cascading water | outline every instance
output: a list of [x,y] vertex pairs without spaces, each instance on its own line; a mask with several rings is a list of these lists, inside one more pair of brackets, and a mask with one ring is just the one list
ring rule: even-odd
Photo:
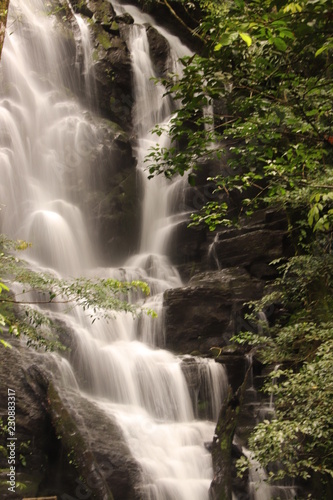
[[[178,273],[170,264],[164,251],[171,234],[170,205],[182,181],[167,185],[163,179],[156,179],[144,189],[142,233],[140,253],[124,263],[122,269],[98,268],[96,249],[92,248],[84,218],[64,180],[68,175],[80,185],[88,166],[88,160],[82,155],[79,163],[74,161],[72,153],[88,138],[99,147],[98,117],[87,112],[66,90],[70,84],[74,92],[77,78],[70,66],[65,70],[62,63],[68,54],[57,36],[55,17],[45,15],[45,3],[41,0],[11,0],[9,24],[15,25],[6,39],[2,60],[2,92],[0,105],[1,149],[0,173],[1,177],[0,201],[5,207],[1,213],[2,231],[12,237],[25,239],[34,243],[27,258],[35,269],[46,268],[65,276],[84,274],[118,278],[147,280],[151,287],[152,295],[148,305],[161,313],[163,290],[182,285]],[[215,424],[211,421],[194,419],[196,412],[182,368],[182,359],[162,349],[161,318],[135,320],[126,314],[118,314],[108,323],[102,320],[91,324],[81,311],[63,312],[57,311],[52,315],[66,324],[73,337],[76,347],[69,363],[55,355],[65,388],[87,398],[119,423],[133,455],[141,466],[145,482],[142,494],[152,500],[208,500],[208,491],[212,476],[211,458],[203,443],[212,440]],[[132,52],[136,114],[134,120],[137,132],[136,151],[140,176],[144,156],[152,142],[149,130],[156,123],[167,123],[172,111],[171,101],[162,98],[163,89],[152,84],[150,79],[154,74],[150,62],[145,30],[141,25],[132,25],[129,43]],[[211,361],[196,359],[204,376],[212,413],[211,418],[216,420],[225,388],[225,375],[223,367]],[[89,45],[81,40],[87,96],[92,92]],[[169,39],[174,57],[170,64],[175,66],[175,60],[186,52],[179,41],[163,32]],[[139,23],[148,21],[135,9],[130,11]],[[81,35],[88,32],[77,17]]]

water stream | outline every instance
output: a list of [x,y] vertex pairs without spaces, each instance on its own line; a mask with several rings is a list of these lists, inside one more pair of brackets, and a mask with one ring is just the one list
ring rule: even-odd
[[[11,0],[8,29],[1,65],[0,128],[0,202],[5,206],[0,213],[1,231],[13,238],[25,239],[33,244],[25,257],[35,269],[47,269],[61,276],[95,275],[118,278],[147,280],[153,292],[147,304],[161,314],[163,290],[182,285],[178,272],[169,262],[166,250],[172,237],[172,200],[181,193],[183,180],[170,183],[160,177],[148,183],[143,167],[143,159],[153,140],[149,131],[157,123],[167,123],[173,110],[173,105],[169,98],[162,98],[164,89],[149,80],[154,74],[143,22],[150,21],[136,9],[127,5],[137,24],[132,25],[129,42],[133,65],[135,104],[136,152],[139,174],[143,177],[144,191],[140,253],[123,262],[122,268],[101,267],[83,215],[65,181],[68,176],[79,185],[83,182],[89,165],[89,156],[80,155],[80,162],[73,161],[73,155],[89,137],[90,143],[99,147],[99,117],[83,107],[75,96],[78,67],[70,63],[68,48],[56,31],[60,28],[54,16],[46,14],[44,0]],[[108,415],[116,418],[135,458],[144,472],[146,497],[152,500],[206,500],[212,476],[211,457],[204,444],[212,439],[219,408],[225,391],[226,377],[222,366],[211,361],[197,359],[206,382],[212,410],[211,420],[198,420],[196,404],[191,397],[182,368],[182,359],[163,349],[162,313],[157,320],[146,318],[140,321],[120,312],[110,323],[103,320],[91,324],[82,311],[58,311],[52,314],[66,324],[77,346],[70,365],[57,355],[64,385],[92,401]],[[91,101],[94,88],[91,76],[93,71],[87,26],[82,18],[75,16],[80,35],[76,40],[78,53],[83,57],[83,71],[87,98]],[[176,67],[178,58],[188,51],[177,39],[162,30],[171,45],[171,66]]]

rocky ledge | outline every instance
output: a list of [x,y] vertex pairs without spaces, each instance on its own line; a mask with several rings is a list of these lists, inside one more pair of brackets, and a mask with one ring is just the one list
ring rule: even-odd
[[243,268],[230,268],[219,271],[210,271],[194,276],[185,287],[167,290],[164,294],[166,348],[178,353],[185,354],[195,351],[205,355],[214,347],[220,347],[229,343],[230,337],[243,327],[243,303],[258,299],[262,296],[264,284],[261,280],[252,277]]

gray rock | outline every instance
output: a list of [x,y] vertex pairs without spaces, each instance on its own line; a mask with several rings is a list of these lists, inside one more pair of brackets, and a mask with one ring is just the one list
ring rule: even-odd
[[148,25],[146,30],[150,49],[150,54],[157,76],[166,76],[166,75],[170,69],[170,47],[168,41],[152,26]]
[[[48,445],[47,427],[45,406],[46,398],[46,381],[42,375],[34,376],[34,361],[32,356],[30,372],[25,369],[26,355],[20,353],[19,347],[5,348],[0,344],[0,414],[2,420],[0,430],[0,445],[7,451],[0,452],[0,495],[3,500],[21,498],[20,491],[16,489],[16,494],[8,491],[7,474],[9,470],[7,440],[8,435],[5,429],[8,416],[8,390],[15,391],[15,446],[15,462],[16,482],[23,482],[28,486],[25,492],[32,496],[36,496],[39,484],[42,478],[41,467],[47,466],[47,459],[44,455]],[[14,344],[18,344],[9,338],[5,340]]]
[[77,394],[68,395],[56,389],[51,383],[48,390],[49,412],[58,437],[61,441],[65,451],[70,455],[76,466],[78,471],[83,477],[83,482],[91,492],[94,498],[101,500],[134,500],[139,498],[137,489],[140,484],[140,468],[131,455],[120,428],[110,415],[107,415],[93,403]]
[[132,24],[134,23],[134,19],[133,18],[129,13],[126,12],[122,14],[115,17],[115,20],[117,23]]
[[243,303],[260,298],[263,290],[264,283],[252,277],[242,268],[233,268],[214,272],[208,272],[200,274],[191,279],[187,287],[167,290],[164,294],[166,347],[178,353],[190,353],[195,350],[206,354],[211,347],[227,345],[231,336],[240,328]]
[[222,267],[242,265],[243,266],[250,266],[259,263],[263,263],[267,264],[275,259],[283,256],[284,250],[284,242],[286,235],[285,231],[281,231],[265,229],[259,229],[244,233],[242,230],[230,229],[218,233],[218,239],[214,245],[214,252],[221,266]]
[[[124,439],[122,432],[112,416],[106,414],[93,403],[77,393],[60,389],[60,373],[54,358],[47,354],[40,354],[20,345],[16,340],[8,339],[14,345],[13,349],[0,348],[0,413],[3,419],[0,431],[0,444],[6,451],[7,443],[7,434],[4,430],[8,412],[8,389],[15,391],[16,404],[15,408],[16,430],[16,482],[26,484],[24,495],[30,497],[57,495],[61,498],[64,493],[77,499],[79,493],[95,500],[138,500],[141,481],[141,471],[137,463],[133,458]],[[7,477],[8,469],[8,459],[5,452],[0,454],[0,479],[5,482],[0,484],[0,493],[3,500],[18,500],[23,497],[18,488],[15,494],[8,491]]]
[[129,52],[125,40],[117,23],[113,25],[111,32],[105,30],[101,24],[96,22],[92,27],[94,39],[94,52],[93,56],[95,61],[94,72],[98,98],[98,105],[101,112],[104,116],[119,124],[125,130],[130,130],[132,126],[131,116],[133,103],[132,86],[132,66]]

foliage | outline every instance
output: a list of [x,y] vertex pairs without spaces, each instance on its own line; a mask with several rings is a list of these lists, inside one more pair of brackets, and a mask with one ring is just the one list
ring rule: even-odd
[[[307,352],[306,361],[302,363],[300,370],[296,367],[280,369],[271,373],[272,380],[266,383],[266,391],[274,395],[275,405],[275,413],[272,420],[265,420],[257,425],[249,440],[249,445],[259,463],[269,470],[269,478],[273,480],[282,479],[286,476],[307,479],[315,473],[320,474],[325,484],[328,477],[333,477],[333,463],[331,447],[333,436],[333,423],[331,410],[333,401],[333,375],[332,371],[333,355],[333,323],[320,326],[301,324],[280,332],[275,348],[275,353],[281,358],[281,345],[283,354],[291,360],[295,361],[295,350],[298,351],[296,357],[299,361],[302,348]],[[288,339],[287,333],[290,337],[286,349],[284,341]],[[242,460],[239,465],[241,470],[244,465]]]
[[[300,207],[308,213],[309,226],[305,229],[300,220],[295,223],[305,239],[310,227],[323,232],[330,230],[332,222],[332,127],[331,104],[332,98],[331,61],[332,39],[328,36],[332,14],[327,0],[301,1],[297,3],[278,1],[239,1],[221,3],[205,2],[208,13],[197,29],[206,43],[206,56],[195,55],[184,59],[184,78],[169,77],[162,80],[168,92],[173,95],[179,106],[167,129],[171,139],[171,148],[155,145],[146,159],[150,175],[162,173],[168,177],[190,170],[190,180],[206,159],[218,159],[227,150],[231,155],[228,166],[232,171],[232,175],[221,174],[213,179],[217,192],[230,193],[234,189],[242,191],[247,212],[259,205],[276,204],[289,211]],[[224,113],[219,112],[212,115],[202,112],[208,105],[223,103]],[[220,205],[208,209],[220,216]],[[162,127],[155,127],[155,133],[162,134]],[[221,223],[227,222],[222,209]]]
[[173,96],[178,105],[169,125],[153,129],[158,136],[166,132],[170,138],[170,147],[155,145],[146,158],[149,177],[163,173],[167,178],[189,172],[190,185],[196,181],[196,171],[213,162],[220,165],[220,173],[206,180],[215,185],[216,198],[192,216],[192,224],[205,223],[213,231],[220,225],[234,224],[234,194],[241,200],[239,215],[250,214],[259,207],[274,207],[286,215],[294,256],[274,264],[279,272],[279,278],[269,285],[266,296],[253,306],[253,314],[274,308],[270,331],[261,336],[242,331],[237,337],[237,342],[256,346],[264,363],[281,363],[281,369],[272,375],[276,380],[275,386],[270,379],[265,389],[274,393],[276,410],[275,419],[259,424],[249,441],[257,460],[270,471],[270,479],[278,479],[286,475],[295,478],[306,478],[315,474],[320,476],[322,484],[332,476],[333,467],[332,452],[332,357],[333,325],[331,321],[333,272],[332,241],[333,232],[332,109],[332,23],[333,17],[332,4],[327,0],[228,0],[224,2],[198,0],[193,2],[203,13],[196,30],[205,44],[203,52],[183,59],[184,76],[170,75],[162,80],[168,94]]
[[[83,277],[71,280],[61,279],[46,272],[36,272],[30,269],[25,261],[17,257],[17,252],[27,249],[28,243],[21,241],[12,241],[1,235],[0,240],[0,264],[2,275],[6,278],[6,282],[11,283],[11,288],[0,282],[0,334],[6,326],[10,334],[18,336],[22,333],[26,335],[28,345],[49,349],[62,348],[52,333],[52,327],[56,332],[56,326],[52,322],[47,313],[38,308],[46,305],[50,307],[61,304],[68,309],[80,306],[86,312],[93,322],[98,318],[103,317],[107,318],[117,311],[129,312],[133,314],[139,314],[142,310],[137,306],[129,303],[129,292],[134,291],[140,292],[144,296],[149,295],[150,291],[146,283],[139,281],[128,282],[102,278],[94,279]],[[12,291],[14,283],[20,290],[14,295]],[[10,346],[3,338],[0,342],[5,346]],[[152,311],[145,309],[145,314],[154,315]]]
[[[251,345],[255,348],[262,362],[278,367],[270,375],[264,387],[265,392],[274,395],[275,413],[272,420],[265,420],[256,426],[249,440],[249,446],[262,466],[268,468],[270,480],[279,480],[286,476],[307,479],[315,474],[320,475],[323,486],[333,477],[333,457],[331,451],[333,439],[333,424],[331,416],[331,409],[333,401],[333,324],[331,317],[333,292],[333,256],[325,255],[321,258],[306,255],[292,258],[280,267],[281,275],[273,285],[273,290],[259,301],[249,305],[253,310],[250,319],[269,304],[284,311],[284,315],[279,315],[279,322],[271,327],[263,336],[249,332],[242,332],[233,339],[238,343]],[[247,466],[243,458],[239,463],[240,474]]]

